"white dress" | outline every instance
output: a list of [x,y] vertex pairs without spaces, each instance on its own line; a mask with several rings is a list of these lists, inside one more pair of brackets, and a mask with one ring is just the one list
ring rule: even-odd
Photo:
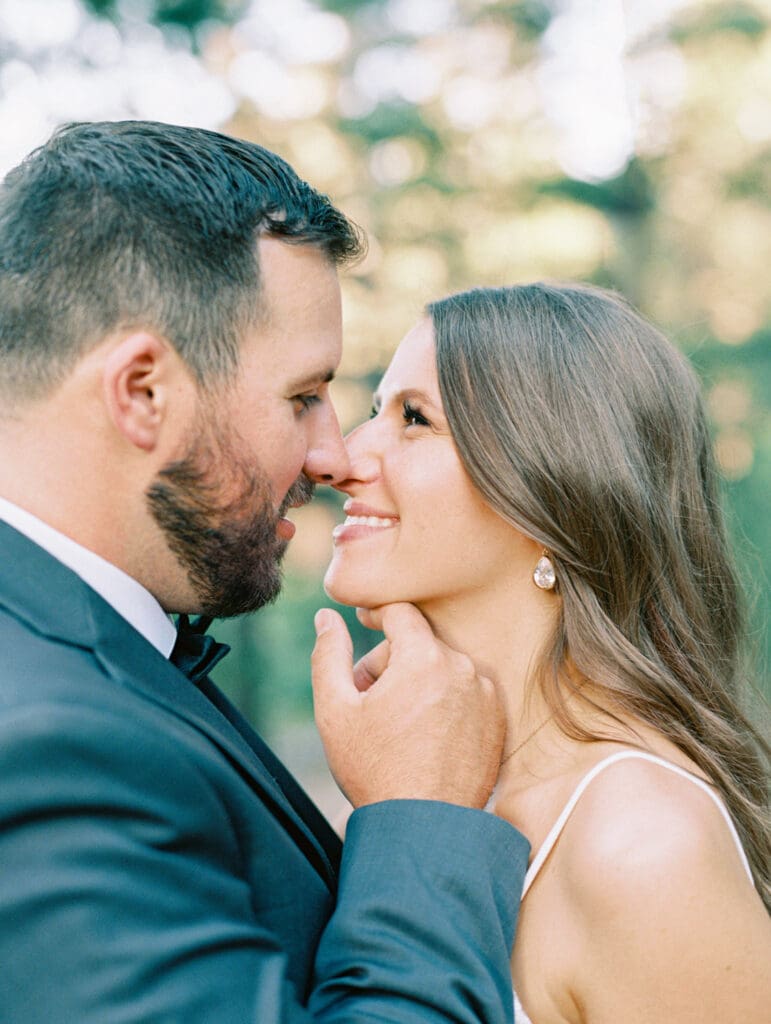
[[[605,769],[622,760],[637,759],[649,761],[673,772],[693,783],[709,795],[725,820],[737,847],[742,862],[751,882],[753,881],[750,866],[733,822],[721,799],[707,783],[680,767],[654,755],[640,751],[629,749],[613,754],[596,764],[581,780],[566,804],[531,863],[525,877],[522,894],[523,900],[536,877],[557,842],[566,823],[583,793],[592,781]],[[515,992],[514,997],[514,1024],[535,1024],[524,1011]]]

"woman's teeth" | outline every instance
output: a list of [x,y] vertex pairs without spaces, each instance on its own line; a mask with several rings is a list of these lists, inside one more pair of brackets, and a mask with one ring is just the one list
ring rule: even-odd
[[349,526],[359,525],[373,527],[385,528],[395,525],[396,520],[393,518],[386,518],[374,516],[347,516],[344,525]]

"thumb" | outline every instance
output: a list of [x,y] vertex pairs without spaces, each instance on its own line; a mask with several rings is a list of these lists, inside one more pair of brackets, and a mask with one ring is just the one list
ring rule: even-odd
[[314,621],[317,637],[311,658],[312,678],[314,697],[317,707],[320,702],[338,700],[344,697],[347,691],[355,691],[353,676],[353,645],[345,623],[341,616],[331,609],[324,608],[317,612]]

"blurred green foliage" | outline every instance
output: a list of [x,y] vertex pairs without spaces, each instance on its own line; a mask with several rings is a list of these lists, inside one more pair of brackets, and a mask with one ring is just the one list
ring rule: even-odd
[[[178,25],[193,30],[206,23],[217,22],[232,23],[242,14],[248,5],[248,0],[150,0],[145,9],[150,21],[159,25]],[[126,10],[126,4],[116,0],[85,0],[85,5],[97,15],[116,18]]]

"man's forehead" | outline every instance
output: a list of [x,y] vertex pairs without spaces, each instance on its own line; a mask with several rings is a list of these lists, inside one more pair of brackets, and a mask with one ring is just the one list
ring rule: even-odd
[[258,254],[263,292],[273,296],[274,300],[291,295],[294,301],[304,298],[310,282],[329,288],[339,287],[339,283],[336,265],[319,246],[311,243],[294,243],[270,237],[261,237],[258,242]]

